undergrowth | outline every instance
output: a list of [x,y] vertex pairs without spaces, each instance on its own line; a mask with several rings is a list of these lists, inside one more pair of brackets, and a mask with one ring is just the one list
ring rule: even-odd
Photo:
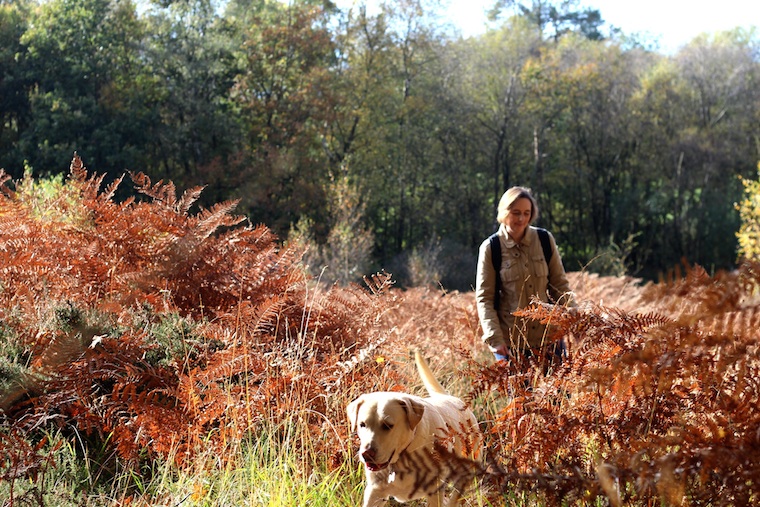
[[758,350],[760,265],[747,262],[735,272],[712,275],[688,263],[657,284],[642,286],[636,279],[570,274],[580,307],[568,310],[535,304],[525,314],[552,323],[553,339],[567,338],[571,354],[562,364],[545,360],[541,351],[517,362],[494,364],[481,342],[473,294],[419,288],[399,291],[386,273],[367,277],[365,286],[327,286],[310,279],[300,261],[301,252],[281,245],[269,229],[234,215],[234,201],[199,210],[195,204],[201,189],[191,189],[178,197],[172,183],[154,183],[144,174],[129,175],[137,196],[118,203],[113,197],[122,180],[106,185],[75,157],[67,180],[38,191],[30,174],[17,183],[0,177],[0,482],[1,505],[354,505],[361,499],[361,473],[345,415],[345,405],[364,391],[381,390],[423,391],[408,352],[420,347],[444,386],[471,403],[486,437],[485,461],[455,467],[448,479],[478,483],[468,498],[469,505],[746,505],[760,499]]

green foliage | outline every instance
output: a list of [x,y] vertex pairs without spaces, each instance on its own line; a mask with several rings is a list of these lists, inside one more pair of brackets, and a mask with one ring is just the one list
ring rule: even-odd
[[509,12],[513,7],[516,14],[525,19],[538,30],[542,37],[545,36],[556,40],[569,33],[577,33],[592,40],[599,40],[604,39],[600,31],[603,20],[599,11],[591,8],[581,8],[578,1],[556,1],[534,0],[529,3],[516,0],[498,0],[492,4],[493,6],[489,12],[489,19],[494,20],[504,15],[504,11]]
[[[182,370],[185,362],[197,361],[200,355],[209,350],[213,352],[215,344],[210,344],[208,340],[203,337],[198,329],[198,323],[176,314],[157,315],[146,332],[156,346],[147,351],[145,359],[151,366],[168,366]],[[216,342],[216,347],[223,348],[223,342]]]
[[149,120],[154,123],[146,126],[148,134],[160,139],[159,143],[149,141],[145,143],[151,153],[138,168],[156,169],[155,173],[170,179],[182,187],[212,185],[208,205],[230,197],[218,195],[220,190],[226,188],[232,175],[219,174],[218,163],[224,162],[240,148],[242,119],[231,98],[230,92],[241,69],[236,47],[240,46],[240,37],[231,20],[226,20],[219,15],[216,1],[208,0],[193,0],[176,2],[164,2],[164,7],[154,6],[145,20],[145,37],[140,40],[140,47],[146,54],[139,62],[140,70],[148,74],[142,81],[149,107],[155,108],[157,114]]
[[609,246],[601,251],[597,256],[593,258],[586,268],[590,271],[605,276],[622,277],[629,273],[638,271],[635,267],[630,265],[630,257],[632,253],[637,245],[636,241],[637,237],[632,235],[619,243],[614,242],[614,238],[610,238]]
[[[63,507],[124,505],[130,503],[142,505],[160,502],[200,507],[215,505],[245,505],[320,506],[351,505],[360,499],[363,475],[350,459],[329,468],[316,456],[299,454],[293,448],[271,439],[274,428],[266,428],[255,437],[248,437],[228,451],[226,463],[216,454],[206,451],[199,454],[192,468],[178,468],[170,462],[156,460],[149,472],[139,475],[120,469],[114,474],[101,468],[96,456],[83,460],[80,451],[60,432],[48,436],[45,444],[36,448],[39,458],[36,480],[18,480],[10,485],[6,468],[0,468],[5,481],[0,481],[0,497],[13,500],[13,505],[54,505]],[[14,434],[19,454],[35,451],[35,445]],[[300,421],[295,420],[289,425],[291,433],[305,429]],[[315,463],[309,476],[303,473],[304,461]]]
[[27,94],[28,87],[33,80],[25,65],[24,47],[19,40],[27,29],[30,20],[31,0],[21,0],[0,3],[0,77],[0,136],[0,168],[8,168],[21,165],[23,159],[18,146],[19,137],[24,128],[29,106]]
[[77,207],[77,197],[70,186],[65,185],[63,173],[41,178],[35,178],[30,167],[26,167],[23,179],[16,183],[17,196],[20,203],[24,206],[29,208],[32,216],[40,220],[48,221],[65,226],[87,227],[91,225],[91,218],[88,213],[81,213],[82,209]]
[[31,357],[30,347],[24,345],[11,327],[3,325],[0,329],[0,409],[6,409],[20,395],[19,391],[24,389],[27,380],[28,368]]
[[[613,30],[602,42],[602,13],[580,7],[577,2],[497,2],[494,7],[499,21],[481,35],[464,40],[436,25],[434,4],[414,2],[387,4],[377,15],[360,8],[342,11],[328,2],[298,1],[294,3],[202,0],[135,3],[127,0],[24,0],[0,5],[0,165],[14,178],[23,179],[25,161],[39,175],[66,173],[59,162],[78,150],[98,172],[118,180],[125,170],[144,171],[186,188],[205,187],[197,203],[202,206],[238,198],[240,212],[284,237],[299,220],[310,224],[320,245],[331,233],[331,177],[350,161],[352,179],[363,189],[363,228],[373,233],[372,259],[359,265],[386,268],[406,265],[406,259],[437,236],[462,259],[458,271],[494,228],[495,204],[502,192],[514,183],[532,187],[540,201],[541,225],[553,231],[571,266],[586,265],[609,246],[609,238],[638,237],[629,264],[650,280],[685,257],[706,267],[729,268],[736,264],[736,241],[714,241],[741,226],[733,205],[743,192],[735,176],[752,176],[759,155],[752,137],[758,118],[758,31],[738,29],[700,36],[671,56],[657,53]],[[465,290],[472,284],[474,269],[445,281]],[[116,199],[128,199],[131,190],[120,185]]]
[[275,3],[247,15],[252,18],[250,24],[242,26],[242,47],[238,54],[243,66],[230,92],[235,105],[240,110],[244,137],[237,173],[231,177],[231,184],[239,190],[243,205],[251,210],[251,219],[265,223],[283,233],[303,215],[321,224],[325,216],[326,201],[323,192],[329,181],[329,165],[322,147],[326,126],[334,119],[336,103],[334,75],[329,70],[335,62],[333,41],[325,25],[327,16],[323,10],[298,2],[287,6]]
[[36,126],[19,132],[19,147],[36,171],[63,172],[55,169],[60,160],[64,160],[77,150],[84,153],[99,167],[122,170],[127,160],[135,160],[135,152],[130,147],[144,139],[149,130],[145,120],[149,113],[142,108],[151,106],[146,99],[142,82],[143,70],[138,63],[142,24],[137,18],[133,4],[127,1],[57,0],[40,4],[28,29],[19,39],[25,50],[23,54],[31,82],[27,91],[30,107],[28,116],[22,119],[22,124]]
[[760,258],[760,163],[758,166],[758,180],[742,179],[742,183],[744,187],[744,198],[736,205],[742,221],[741,227],[737,233],[737,237],[739,242],[739,256],[744,259],[757,260]]

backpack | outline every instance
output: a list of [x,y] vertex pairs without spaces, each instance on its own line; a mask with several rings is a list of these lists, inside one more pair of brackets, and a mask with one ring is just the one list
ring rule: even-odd
[[[497,232],[491,235],[489,238],[491,249],[491,255],[492,263],[496,273],[496,289],[494,299],[494,308],[498,311],[500,305],[501,285],[500,271],[501,261],[501,246]],[[536,228],[541,244],[545,261],[548,266],[553,254],[548,231],[542,228]]]

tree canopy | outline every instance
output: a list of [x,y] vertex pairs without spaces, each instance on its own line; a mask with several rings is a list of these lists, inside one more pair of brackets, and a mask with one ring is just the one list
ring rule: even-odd
[[[606,28],[601,13],[567,1],[495,2],[490,27],[481,35],[464,39],[441,24],[434,4],[415,0],[390,0],[374,15],[363,4],[345,11],[328,2],[301,0],[289,3],[243,0],[163,0],[136,4],[129,0],[0,0],[0,166],[16,179],[29,171],[42,175],[66,173],[73,152],[78,152],[92,170],[117,178],[128,170],[171,180],[183,187],[206,186],[201,206],[234,198],[252,222],[267,224],[284,240],[301,225],[324,252],[318,262],[363,259],[362,271],[386,268],[403,281],[416,277],[408,268],[415,255],[449,287],[467,289],[473,284],[476,247],[495,228],[495,205],[505,188],[517,184],[532,187],[541,207],[540,224],[555,232],[567,268],[653,277],[685,259],[712,269],[733,267],[737,261],[738,202],[744,190],[740,178],[752,178],[760,156],[760,46],[756,30],[741,29],[699,36],[673,54],[660,54],[646,42]],[[366,251],[352,257],[326,253],[337,237],[343,251],[353,244]],[[361,272],[334,265],[335,274]]]

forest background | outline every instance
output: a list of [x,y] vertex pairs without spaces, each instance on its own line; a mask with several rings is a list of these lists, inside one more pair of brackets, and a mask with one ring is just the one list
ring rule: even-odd
[[256,224],[267,224],[282,240],[298,238],[313,246],[306,258],[317,272],[328,265],[327,278],[348,281],[384,268],[406,287],[438,281],[449,289],[471,289],[477,245],[495,229],[495,205],[504,189],[517,183],[531,187],[539,199],[541,224],[556,235],[567,269],[653,278],[685,258],[712,271],[736,265],[739,215],[734,204],[742,199],[741,177],[754,179],[760,152],[760,47],[756,30],[743,30],[701,35],[673,54],[660,54],[650,42],[605,28],[601,12],[579,8],[577,2],[495,2],[492,29],[464,40],[439,20],[436,4],[407,0],[389,3],[372,16],[362,7],[342,11],[329,2],[184,1],[158,0],[138,5],[128,0],[1,0],[0,5],[0,165],[12,178],[65,176],[73,152],[79,152],[91,170],[113,181],[129,169],[172,181],[181,189],[205,184],[200,206],[239,198],[238,211]]

